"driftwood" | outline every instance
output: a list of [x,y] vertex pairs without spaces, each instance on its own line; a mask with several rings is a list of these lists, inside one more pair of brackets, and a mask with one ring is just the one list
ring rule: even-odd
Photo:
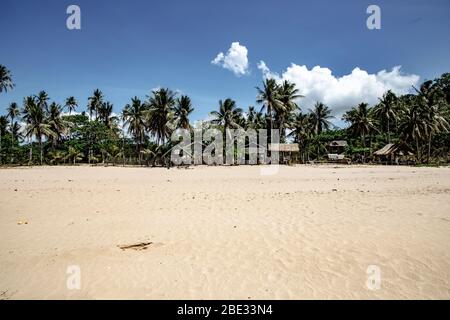
[[145,250],[149,247],[148,246],[152,244],[154,242],[143,242],[139,243],[126,245],[119,245],[118,247],[123,250],[129,250],[127,249],[138,250]]

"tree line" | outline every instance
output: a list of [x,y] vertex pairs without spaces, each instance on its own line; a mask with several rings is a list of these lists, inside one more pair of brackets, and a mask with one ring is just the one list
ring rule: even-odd
[[[187,95],[181,95],[167,88],[158,88],[142,99],[133,96],[118,115],[113,112],[113,104],[107,100],[99,88],[93,91],[81,113],[75,111],[82,107],[75,97],[68,97],[62,104],[52,101],[45,91],[25,97],[20,105],[14,101],[8,107],[5,115],[0,116],[0,165],[11,165],[97,163],[163,165],[170,161],[171,133],[178,128],[193,129],[190,117],[195,108]],[[364,102],[352,107],[341,117],[349,126],[343,129],[332,125],[333,114],[329,107],[318,101],[312,109],[303,110],[299,104],[302,97],[294,84],[287,81],[280,83],[273,79],[265,79],[260,87],[256,87],[256,105],[243,110],[230,98],[218,101],[217,110],[210,112],[210,119],[197,124],[202,129],[217,128],[223,131],[227,128],[260,129],[279,129],[281,142],[298,143],[300,150],[299,162],[323,159],[327,153],[326,144],[332,140],[345,140],[349,142],[345,154],[355,161],[370,161],[373,152],[388,143],[401,144],[414,154],[417,163],[447,162],[450,149],[450,73],[446,73],[437,79],[425,81],[413,93],[399,96],[388,90],[373,107]],[[13,89],[14,85],[10,71],[0,64],[0,93]]]

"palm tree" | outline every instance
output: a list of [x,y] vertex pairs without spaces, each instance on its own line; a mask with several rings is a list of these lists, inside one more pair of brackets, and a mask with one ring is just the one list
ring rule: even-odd
[[6,116],[0,116],[0,164],[2,164],[3,153],[2,146],[2,140],[5,135],[6,135],[7,131],[8,121]]
[[12,102],[7,109],[7,116],[10,118],[11,122],[11,127],[14,122],[14,119],[20,115],[20,110],[18,105],[16,102]]
[[83,158],[83,153],[75,148],[71,146],[70,145],[66,156],[65,159],[67,159],[73,163],[74,164],[76,164],[76,161],[81,161]]
[[176,100],[176,104],[174,110],[174,115],[176,123],[177,128],[190,129],[191,127],[189,121],[189,115],[195,110],[192,106],[191,101],[189,97],[185,95],[182,96]]
[[273,119],[272,114],[274,110],[278,110],[282,107],[283,103],[281,100],[281,97],[279,87],[275,80],[276,79],[268,78],[263,83],[263,88],[256,87],[258,94],[256,100],[256,102],[263,105],[261,111],[265,109],[268,117],[269,125],[269,129],[273,129]]
[[152,92],[152,96],[150,96],[147,105],[149,110],[147,120],[148,128],[154,137],[156,137],[156,142],[164,144],[167,138],[170,136],[171,130],[168,125],[173,117],[174,106],[176,102],[175,93],[167,88],[162,88]]
[[373,115],[380,120],[382,124],[386,125],[388,137],[388,143],[392,142],[391,141],[390,130],[390,126],[393,121],[397,121],[399,116],[398,100],[395,94],[389,89],[383,96],[380,100],[378,104],[373,111]]
[[314,133],[317,135],[321,134],[324,129],[328,130],[332,123],[328,120],[334,117],[332,116],[331,115],[331,111],[327,106],[320,102],[316,102],[315,107],[314,105],[314,110],[309,110],[311,115],[311,119],[314,129]]
[[219,111],[213,111],[209,113],[213,118],[210,123],[221,126],[225,135],[226,142],[231,138],[231,133],[226,129],[234,129],[239,127],[242,122],[242,109],[236,107],[236,102],[228,97],[225,101],[219,100]]
[[257,130],[266,128],[266,123],[267,125],[266,118],[262,112],[256,112],[255,116],[254,125],[254,129]]
[[51,133],[48,137],[52,144],[53,149],[55,149],[56,145],[61,138],[63,134],[65,134],[66,130],[68,126],[68,122],[64,120],[61,115],[62,113],[62,107],[54,102],[49,106],[48,123]]
[[[75,97],[71,96],[65,99],[65,106],[67,109],[69,113],[69,117],[70,116],[72,111],[75,111],[78,106],[78,102],[76,101]],[[69,139],[70,142],[72,138],[71,129],[71,128],[73,125],[72,123],[68,123]]]
[[50,99],[45,91],[40,91],[35,97],[37,102],[36,102],[39,107],[45,112],[49,111],[48,110],[48,102]]
[[284,141],[286,125],[286,123],[292,116],[293,112],[299,109],[298,104],[294,101],[304,96],[298,94],[298,90],[293,83],[285,80],[279,88],[279,92],[281,105],[275,105],[275,117],[279,125],[281,132],[280,136],[283,142]]
[[89,114],[91,120],[94,113],[96,117],[99,109],[103,103],[103,94],[99,89],[95,89],[92,96],[88,98],[88,105],[87,107]]
[[411,140],[415,143],[417,160],[421,161],[420,141],[425,139],[428,135],[428,127],[426,121],[424,121],[424,116],[419,104],[413,104],[402,118],[399,125],[399,129],[401,133],[401,139],[406,142],[406,141]]
[[[16,102],[12,102],[7,109],[7,115],[10,119],[10,125],[12,137],[13,146],[16,139],[14,128],[14,124],[15,124],[14,120],[20,115],[20,110],[18,105]],[[14,162],[14,150],[11,154],[11,162]]]
[[370,114],[370,110],[367,103],[360,103],[357,107],[352,109],[344,114],[342,118],[345,121],[350,123],[349,130],[355,135],[361,136],[362,147],[365,147],[365,140],[366,136],[372,132],[377,131],[375,123]]
[[246,119],[244,127],[246,130],[249,129],[255,129],[256,111],[254,106],[250,106],[249,105],[248,110],[246,113]]
[[78,104],[75,98],[76,97],[70,96],[65,101],[65,106],[67,109],[69,113],[70,116],[71,114],[71,112],[76,110],[76,109],[78,106]]
[[97,110],[98,118],[98,120],[102,122],[106,127],[111,128],[113,123],[117,120],[117,117],[113,116],[113,105],[109,102],[103,102],[99,107]]
[[24,99],[24,108],[23,112],[26,125],[25,130],[25,136],[29,138],[30,144],[30,158],[29,160],[31,164],[32,158],[32,145],[31,140],[33,136],[37,139],[39,144],[40,150],[40,164],[43,165],[43,145],[42,140],[43,136],[55,136],[55,134],[50,128],[50,126],[47,121],[45,111],[42,107],[42,101],[39,101],[36,97],[30,96]]
[[16,138],[15,139],[14,141],[20,142],[22,140],[23,136],[21,132],[21,128],[20,124],[16,121],[17,122],[14,122],[11,128],[10,128],[12,136]]
[[105,152],[109,159],[112,159],[113,165],[114,167],[118,158],[123,157],[123,150],[120,149],[117,145],[113,145],[109,150],[105,150]]
[[130,100],[132,100],[131,104],[127,104],[124,108],[122,112],[122,117],[124,125],[127,129],[128,133],[132,135],[136,144],[136,151],[139,159],[139,163],[141,163],[141,148],[143,143],[145,139],[145,134],[146,124],[145,120],[147,115],[147,108],[136,96]]
[[10,89],[13,89],[14,85],[12,81],[12,77],[10,72],[4,65],[0,65],[0,93],[4,91],[7,92],[9,88]]
[[[314,110],[309,109],[310,115],[310,120],[313,127],[313,131],[316,136],[321,134],[324,129],[328,130],[331,125],[329,119],[333,118],[331,115],[331,110],[324,104],[320,102],[316,102],[315,107],[314,105]],[[320,154],[320,146],[318,143],[317,148],[317,157],[319,160]]]
[[302,149],[302,155],[304,164],[309,158],[308,153],[308,144],[312,136],[314,131],[313,124],[311,120],[311,116],[298,112],[295,117],[291,123],[291,131],[288,136],[294,138],[294,142],[299,144],[300,151]]
[[428,136],[428,142],[427,163],[429,163],[431,156],[431,144],[433,135],[438,134],[449,129],[449,124],[445,118],[445,94],[437,84],[433,84],[433,81],[430,80],[425,82],[421,85],[420,90],[416,90],[418,97],[419,105],[421,109],[427,126]]
[[228,97],[225,101],[219,100],[219,111],[213,111],[209,114],[214,117],[211,122],[215,124],[221,125],[225,130],[229,128],[237,128],[242,114],[242,109],[236,107],[236,102]]

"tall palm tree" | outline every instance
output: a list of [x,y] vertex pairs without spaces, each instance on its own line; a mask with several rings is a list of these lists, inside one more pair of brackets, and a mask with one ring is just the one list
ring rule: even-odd
[[[15,122],[14,121],[20,114],[20,110],[18,105],[16,102],[12,102],[7,109],[7,115],[10,119],[10,125],[12,137],[12,138],[13,145],[16,139],[16,132],[13,130]],[[11,155],[11,162],[14,162],[14,152],[12,152]]]
[[182,96],[176,100],[176,104],[174,110],[174,115],[176,123],[177,128],[190,129],[191,127],[189,121],[189,115],[195,110],[193,109],[191,101],[189,97],[185,95]]
[[328,130],[332,123],[328,120],[334,117],[332,116],[331,115],[331,111],[327,106],[320,102],[316,102],[316,103],[313,110],[310,109],[311,119],[314,129],[314,133],[317,135],[321,134],[323,130]]
[[258,94],[256,100],[257,103],[262,104],[262,112],[265,108],[268,119],[269,125],[269,129],[273,129],[273,111],[278,110],[282,107],[283,103],[281,100],[281,97],[279,87],[275,79],[267,78],[263,83],[263,88],[256,87]]
[[11,126],[13,123],[15,118],[17,118],[20,114],[20,110],[18,104],[15,102],[13,102],[8,106],[7,111],[7,116],[10,118],[11,122]]
[[[69,117],[71,114],[71,112],[75,111],[78,106],[78,102],[76,101],[75,97],[71,96],[65,99],[65,109],[66,107],[69,113]],[[72,137],[71,129],[73,125],[73,123],[68,123],[68,128],[69,141],[71,141]]]
[[236,107],[236,102],[228,97],[225,101],[219,100],[219,111],[213,111],[209,113],[213,118],[211,122],[215,124],[221,125],[225,130],[229,128],[237,128],[240,121],[240,118],[242,114],[242,109]]
[[87,108],[91,120],[94,114],[97,118],[97,113],[99,109],[103,103],[103,94],[99,89],[95,89],[93,93],[93,95],[88,98],[88,104]]
[[99,107],[97,110],[98,118],[98,120],[102,122],[106,127],[111,128],[113,123],[117,120],[117,117],[113,116],[113,105],[109,102],[103,102]]
[[17,122],[14,122],[11,128],[10,128],[12,136],[16,138],[15,139],[14,141],[20,142],[23,138],[23,133],[22,135],[21,129],[22,129],[20,124],[16,121]]
[[281,105],[276,105],[275,110],[275,117],[278,123],[281,132],[280,136],[283,142],[284,141],[285,135],[286,123],[293,116],[293,112],[297,111],[299,108],[295,101],[303,96],[297,93],[300,91],[294,86],[296,85],[286,80],[279,86],[279,93],[280,97]]
[[14,84],[12,81],[12,77],[10,72],[4,65],[0,65],[0,93],[4,91],[7,92],[9,88],[10,89],[13,89],[14,85]]
[[25,98],[24,103],[23,117],[26,123],[25,130],[25,136],[29,138],[30,144],[30,164],[32,160],[32,145],[31,140],[34,136],[38,140],[40,151],[40,164],[43,164],[43,145],[42,140],[44,136],[55,136],[55,133],[50,129],[50,125],[48,124],[45,112],[39,100],[35,97],[31,96]]
[[75,111],[78,106],[78,104],[75,98],[76,97],[70,96],[65,101],[65,106],[67,109],[69,113],[70,116],[71,114],[71,112]]
[[373,132],[377,130],[375,123],[370,114],[370,110],[367,103],[360,103],[357,107],[352,109],[344,114],[342,119],[350,124],[349,130],[355,135],[361,136],[362,147],[365,147],[365,140],[366,136]]
[[147,120],[148,128],[152,135],[156,138],[156,142],[164,144],[171,133],[171,129],[169,125],[173,117],[173,113],[176,100],[175,93],[167,88],[161,88],[152,92],[152,96],[150,96],[147,105],[149,110]]
[[427,137],[428,148],[427,155],[427,163],[430,163],[431,153],[431,146],[433,135],[449,130],[449,124],[445,118],[445,108],[446,110],[445,94],[439,86],[431,80],[425,82],[421,85],[420,90],[415,89],[418,94],[417,99],[426,123],[428,136]]
[[306,162],[308,159],[308,144],[313,135],[314,130],[310,115],[305,114],[298,112],[295,117],[291,123],[291,131],[288,136],[294,138],[294,142],[299,144],[299,147],[302,153],[303,162]]
[[[324,104],[320,102],[316,102],[313,110],[309,109],[310,115],[310,120],[314,129],[314,133],[316,136],[321,134],[323,130],[328,130],[331,125],[329,119],[333,118],[331,115],[331,110]],[[321,157],[320,156],[320,146],[318,143],[317,148],[317,158]]]
[[247,111],[246,114],[245,129],[255,129],[255,125],[256,115],[257,113],[254,106],[249,106]]
[[42,90],[35,96],[37,105],[45,112],[49,111],[48,106],[48,102],[50,99],[48,95],[45,91]]
[[48,120],[47,120],[51,133],[48,137],[52,144],[54,150],[58,142],[61,138],[66,132],[68,125],[67,121],[63,120],[62,115],[62,108],[58,103],[52,102],[49,107]]
[[424,115],[418,102],[410,107],[405,114],[400,120],[399,129],[401,133],[401,139],[404,141],[412,140],[415,144],[417,160],[421,162],[421,155],[420,142],[424,140],[428,135],[428,127],[426,121],[424,121]]
[[123,122],[126,127],[128,132],[133,138],[136,144],[136,151],[139,159],[139,163],[141,163],[141,151],[142,145],[145,139],[146,120],[147,114],[147,109],[145,104],[141,103],[141,100],[134,96],[131,100],[131,104],[127,104],[124,108],[122,112],[122,116]]
[[399,116],[399,108],[398,100],[395,94],[390,90],[388,90],[379,101],[378,105],[373,109],[373,115],[380,120],[382,124],[386,126],[388,137],[388,142],[391,143],[391,127],[390,127],[393,122],[398,120]]
[[254,129],[257,130],[266,128],[267,123],[265,115],[261,112],[259,111],[257,112],[256,113],[254,123]]

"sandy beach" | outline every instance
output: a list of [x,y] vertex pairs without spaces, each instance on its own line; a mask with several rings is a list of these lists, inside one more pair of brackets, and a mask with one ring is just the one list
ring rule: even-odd
[[[174,168],[90,167],[86,166],[60,167],[9,168],[0,170],[0,299],[316,299],[450,299],[450,168],[426,168],[383,166],[330,166],[283,166],[277,175],[262,176],[258,166]],[[366,283],[369,276],[366,269],[372,265],[377,266],[381,272],[379,289],[369,289]],[[81,289],[67,288],[69,266],[79,266]]]

